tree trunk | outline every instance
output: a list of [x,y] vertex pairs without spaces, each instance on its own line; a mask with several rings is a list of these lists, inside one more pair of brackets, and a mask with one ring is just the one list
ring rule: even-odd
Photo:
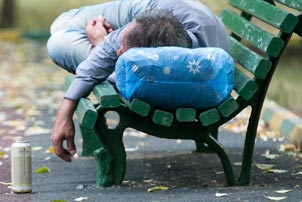
[[13,27],[15,24],[15,0],[3,0],[2,8],[1,10],[0,23],[0,27],[7,27],[5,28]]

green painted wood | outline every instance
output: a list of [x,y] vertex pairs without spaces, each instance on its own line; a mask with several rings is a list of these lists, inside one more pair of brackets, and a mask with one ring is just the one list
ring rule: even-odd
[[302,14],[301,14],[297,17],[299,17],[299,22],[295,29],[295,33],[299,35],[301,38],[302,36]]
[[93,92],[99,102],[101,108],[114,108],[119,107],[120,103],[120,99],[119,96],[111,84],[107,81],[97,85],[94,87]]
[[213,108],[213,109],[208,110],[204,112],[200,113],[199,118],[202,125],[205,126],[205,127],[215,123],[219,121],[221,118],[217,109]]
[[293,8],[297,10],[302,11],[302,0],[274,0],[276,1],[291,8]]
[[133,99],[130,104],[129,106],[130,110],[142,116],[143,117],[147,117],[151,109],[151,106],[147,103],[141,100],[137,99]]
[[170,127],[172,125],[173,121],[174,118],[172,113],[161,110],[158,110],[158,109],[154,111],[153,117],[152,119],[155,124],[158,124],[164,126]]
[[258,85],[253,81],[248,78],[242,71],[237,68],[236,67],[235,74],[235,79],[234,88],[241,97],[245,100],[250,100],[257,91],[258,89]]
[[272,66],[272,62],[266,59],[254,52],[232,37],[229,37],[230,51],[231,54],[235,61],[255,75],[256,77],[261,79],[265,79],[269,72]]
[[82,146],[82,156],[93,156],[95,150],[100,148],[102,145],[100,140],[97,136],[94,130],[92,129],[87,128],[80,125],[80,128],[82,136],[83,141]]
[[234,98],[231,97],[229,98],[221,104],[219,105],[218,110],[222,115],[222,116],[227,117],[228,117],[233,113],[239,108],[239,104],[237,102]]
[[[297,17],[294,15],[273,5],[262,0],[228,0],[229,3],[234,6],[264,21],[267,23],[272,25],[277,28],[286,33],[291,33],[294,29],[298,21]],[[271,14],[274,13],[274,15]]]
[[64,82],[62,86],[62,90],[67,91],[69,87],[74,79],[75,78],[71,75],[67,75],[69,76],[66,76]]
[[192,108],[178,108],[177,110],[176,108],[175,117],[176,115],[176,120],[180,122],[194,122],[196,117],[196,110]]
[[96,186],[99,187],[108,187],[114,184],[114,178],[112,170],[113,170],[112,165],[113,158],[109,150],[104,148],[105,147],[98,148],[100,149],[95,150],[94,155],[97,162],[97,177]]
[[90,129],[94,128],[98,115],[98,114],[94,106],[89,99],[85,98],[81,98],[78,103],[76,108],[75,112],[82,126],[83,126]]
[[278,38],[267,32],[258,27],[242,17],[239,16],[233,12],[228,10],[224,9],[222,13],[222,19],[224,23],[227,27],[231,29],[231,31],[240,37],[244,39],[267,54],[270,56],[274,57],[278,57],[281,52],[284,45],[284,43],[282,39]]

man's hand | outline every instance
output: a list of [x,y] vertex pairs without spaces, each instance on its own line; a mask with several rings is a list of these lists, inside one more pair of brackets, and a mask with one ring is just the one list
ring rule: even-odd
[[86,32],[86,34],[89,40],[94,47],[103,42],[106,35],[113,31],[109,23],[108,24],[103,16],[99,16],[99,17],[88,22],[88,23],[85,30]]
[[[75,154],[76,152],[76,148],[74,142],[75,129],[72,117],[73,117],[73,113],[75,108],[77,104],[77,102],[66,99],[64,99],[59,108],[55,122],[51,137],[52,143],[53,144],[56,155],[68,162],[71,162],[71,155]],[[63,143],[66,139],[67,143],[67,148],[63,148]]]

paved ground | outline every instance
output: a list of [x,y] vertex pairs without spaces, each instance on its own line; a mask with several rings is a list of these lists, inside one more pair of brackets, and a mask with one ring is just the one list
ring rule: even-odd
[[[253,164],[252,172],[251,185],[242,187],[227,187],[220,161],[215,154],[201,154],[192,152],[195,148],[194,143],[190,141],[168,140],[129,132],[123,137],[127,150],[127,172],[123,185],[107,188],[96,188],[95,183],[96,169],[95,160],[91,157],[78,157],[71,163],[66,163],[51,154],[45,152],[50,146],[49,133],[33,135],[28,137],[33,147],[33,169],[45,166],[51,169],[51,173],[33,173],[33,194],[15,195],[5,192],[0,194],[0,202],[21,201],[46,202],[59,199],[69,201],[73,201],[80,197],[88,197],[87,201],[113,201],[119,202],[126,201],[139,202],[144,201],[155,202],[211,201],[270,201],[264,196],[287,197],[284,201],[302,201],[302,176],[296,174],[302,170],[296,167],[302,164],[302,160],[293,160],[290,156],[282,155],[279,159],[268,160],[261,156],[268,149],[273,153],[278,153],[279,142],[257,140],[254,158],[254,163],[274,164],[276,169],[283,169],[289,172],[281,174],[263,172]],[[231,155],[232,162],[240,162],[241,153],[244,135],[227,131],[221,131],[220,140]],[[148,189],[156,186],[167,186],[169,190],[163,191],[146,192]],[[52,121],[47,120],[47,116],[42,116],[46,122],[45,128],[52,126]],[[80,153],[80,134],[76,134],[77,143]],[[292,190],[285,194],[274,193],[278,190]],[[217,192],[228,194],[223,197],[216,196]],[[240,166],[234,165],[236,171]]]

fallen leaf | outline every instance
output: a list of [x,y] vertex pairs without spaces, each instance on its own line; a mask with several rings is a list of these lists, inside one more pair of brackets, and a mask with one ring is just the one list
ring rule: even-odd
[[48,167],[44,166],[43,166],[39,168],[34,171],[36,173],[50,173],[51,171]]
[[44,152],[54,154],[54,148],[55,147],[51,146]]
[[242,162],[234,162],[234,165],[237,166],[242,166]]
[[269,164],[261,164],[255,163],[256,166],[261,170],[268,170],[272,169],[275,165]]
[[214,195],[217,197],[224,197],[229,195],[226,193],[218,193],[218,192]]
[[75,201],[81,201],[88,200],[88,197],[78,197],[80,198],[76,198]]
[[0,158],[4,158],[3,157],[6,153],[4,151],[0,151]]
[[302,175],[302,171],[301,171],[296,174],[297,175]]
[[267,172],[272,173],[274,173],[279,174],[289,172],[287,170],[277,169],[270,169],[268,170],[267,171]]
[[265,196],[265,198],[266,198],[273,201],[280,201],[285,199],[288,197],[275,197],[269,196]]
[[13,183],[8,182],[4,182],[0,181],[0,185],[9,186],[13,185],[11,184]]
[[292,191],[290,190],[278,190],[274,192],[277,192],[275,193],[284,194]]
[[165,191],[169,189],[169,187],[163,186],[158,186],[151,188],[147,189],[148,192],[159,191]]
[[43,161],[47,161],[51,159],[51,157],[47,156],[49,157],[44,158]]
[[140,148],[137,146],[133,148],[125,148],[126,153],[127,152],[131,152],[136,151]]
[[294,168],[301,169],[302,169],[302,165],[299,165]]
[[35,126],[28,128],[25,132],[25,136],[31,136],[36,135],[49,134],[51,133],[51,129],[46,129],[39,126]]
[[151,180],[142,180],[146,183],[149,183],[153,181],[153,179],[149,179]]
[[296,151],[297,150],[296,146],[292,144],[286,144],[288,143],[284,144],[281,144],[279,147],[279,151],[281,152],[292,151]]
[[269,159],[276,159],[280,157],[280,155],[278,154],[271,154],[269,150],[266,150],[266,152],[260,156],[266,157],[264,158]]
[[36,146],[38,147],[32,147],[32,151],[36,151],[41,150],[44,148],[40,146]]
[[79,184],[76,188],[76,190],[82,190],[86,187],[82,184]]

